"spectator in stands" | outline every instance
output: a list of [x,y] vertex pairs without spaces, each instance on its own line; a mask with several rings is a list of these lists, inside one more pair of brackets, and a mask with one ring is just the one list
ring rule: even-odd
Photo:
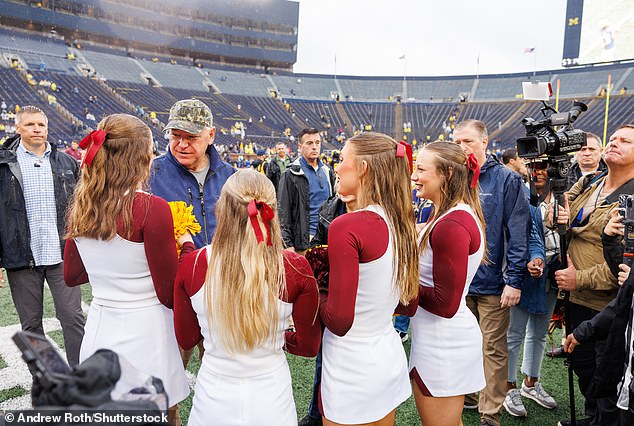
[[510,308],[519,302],[528,258],[528,229],[530,229],[530,216],[528,200],[521,177],[504,167],[495,156],[486,154],[488,139],[488,132],[483,122],[476,120],[467,120],[458,124],[454,132],[454,142],[459,144],[467,154],[473,153],[481,167],[481,172],[479,180],[481,201],[486,225],[487,256],[491,262],[480,266],[470,286],[467,304],[478,320],[483,335],[484,365],[487,384],[484,390],[479,393],[479,404],[472,394],[465,401],[465,408],[478,408],[481,415],[481,424],[499,426],[500,422],[500,413],[507,389],[508,353],[506,334],[509,326]]
[[601,138],[593,133],[587,132],[587,144],[578,151],[575,155],[576,162],[571,168],[568,177],[568,187],[569,189],[583,176],[596,171],[604,171],[607,167],[604,160],[601,158],[602,150],[603,150]]
[[507,149],[502,156],[502,161],[505,166],[511,170],[517,172],[522,178],[524,182],[527,182],[529,177],[528,175],[528,171],[523,159],[518,156],[516,148],[512,147]]
[[286,170],[290,164],[291,160],[288,154],[288,149],[287,145],[283,142],[278,142],[275,147],[276,153],[269,163],[267,172],[267,176],[272,182],[277,191],[279,185],[279,181],[282,175]]
[[93,123],[96,122],[96,119],[94,115],[86,109],[85,118],[88,121]]
[[[602,232],[610,218],[611,211],[617,207],[620,194],[634,194],[634,125],[626,125],[619,128],[613,133],[605,150],[604,157],[608,171],[591,173],[578,181],[567,193],[568,206],[561,208],[559,223],[569,224],[569,259],[567,268],[557,271],[554,276],[560,290],[570,291],[570,313],[571,327],[568,331],[574,333],[583,321],[591,320],[613,300],[618,290],[616,277],[604,261],[602,239]],[[584,421],[594,425],[616,425],[618,420],[617,391],[616,387],[596,398],[592,391],[591,382],[601,362],[606,342],[602,337],[588,342],[580,346],[573,352],[572,365],[578,379],[579,387],[585,399],[585,412],[590,418],[578,420],[577,425]],[[560,425],[570,424],[567,420],[561,420]],[[552,208],[549,212],[549,220],[552,220]]]
[[[216,227],[215,206],[224,183],[236,170],[229,164],[223,161],[213,144],[216,130],[213,124],[213,116],[209,107],[200,100],[188,99],[176,102],[170,109],[169,120],[165,130],[169,131],[169,150],[153,162],[153,172],[150,178],[150,188],[154,194],[168,201],[183,201],[193,206],[193,212],[201,227],[201,232],[193,237],[195,247],[200,248],[210,244]],[[183,354],[184,363],[187,364],[192,351]]]
[[55,146],[47,142],[48,120],[42,109],[32,106],[24,106],[15,117],[18,135],[0,147],[0,213],[0,267],[6,268],[12,296],[23,330],[44,335],[42,322],[43,310],[43,284],[47,281],[55,304],[56,314],[61,323],[68,362],[73,366],[78,364],[80,347],[84,332],[84,319],[81,307],[81,293],[79,288],[68,288],[63,278],[63,240],[66,229],[65,213],[79,174],[79,166],[73,158],[57,150]]
[[81,161],[83,151],[80,149],[79,144],[77,141],[73,140],[70,147],[65,150],[64,152],[74,158],[79,162]]
[[[552,199],[548,184],[548,158],[541,158],[530,163],[535,188],[541,202],[538,207],[531,206],[532,225],[529,240],[529,262],[527,266],[529,275],[524,284],[520,301],[518,305],[511,307],[509,329],[507,334],[508,348],[508,390],[503,406],[513,416],[523,417],[528,414],[520,396],[532,399],[545,408],[553,409],[557,407],[555,400],[547,393],[539,381],[547,331],[557,299],[557,289],[551,281],[555,270],[559,269],[559,236],[555,231],[545,226],[542,219]],[[522,370],[524,376],[520,390],[516,385],[519,354],[522,343],[524,344]]]
[[[189,419],[189,425],[227,424],[288,426],[297,425],[297,416],[292,391],[291,377],[284,350],[299,356],[313,357],[317,352],[320,340],[320,326],[317,316],[319,296],[311,268],[305,258],[288,250],[284,251],[279,225],[276,217],[275,192],[271,182],[264,176],[251,170],[241,170],[227,180],[217,204],[218,228],[211,245],[185,258],[179,268],[175,285],[175,328],[178,341],[186,349],[204,340],[206,352],[197,377],[195,394]],[[293,331],[287,326],[291,321],[294,325]]]
[[278,194],[279,213],[283,239],[286,246],[300,253],[304,253],[309,246],[310,241],[316,232],[319,220],[319,208],[334,192],[334,185],[335,177],[333,171],[319,160],[321,145],[321,138],[317,129],[307,128],[301,131],[298,136],[298,157],[282,175],[279,183]]

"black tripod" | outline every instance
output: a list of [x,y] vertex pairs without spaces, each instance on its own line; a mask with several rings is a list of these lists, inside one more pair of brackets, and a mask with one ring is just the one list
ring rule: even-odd
[[[549,167],[548,172],[550,189],[554,197],[553,225],[558,223],[558,213],[559,207],[565,205],[564,193],[567,188],[567,178],[570,166],[570,161],[567,155],[549,157]],[[568,353],[567,358],[564,364],[567,366],[568,372],[569,401],[570,409],[570,421],[572,426],[576,426],[576,418],[574,394],[574,382],[572,354]],[[566,224],[558,224],[557,227],[557,232],[559,236],[560,246],[561,268],[564,269],[568,267],[567,260],[568,243],[566,237]],[[564,303],[564,318],[566,335],[568,335],[568,331],[572,332],[573,327],[570,316],[570,304],[568,291],[562,291]]]

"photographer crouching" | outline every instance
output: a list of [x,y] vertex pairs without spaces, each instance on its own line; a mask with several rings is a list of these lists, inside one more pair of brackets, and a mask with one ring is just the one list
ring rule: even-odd
[[[607,171],[583,176],[567,193],[565,208],[560,206],[557,223],[569,225],[568,236],[568,267],[554,273],[559,289],[570,292],[569,316],[571,333],[566,342],[566,348],[570,353],[579,342],[583,343],[572,353],[572,367],[578,378],[579,387],[585,399],[585,413],[590,417],[577,420],[577,425],[607,425],[632,424],[631,420],[625,423],[619,423],[619,408],[628,408],[629,400],[624,404],[612,377],[615,369],[619,369],[618,375],[620,379],[623,362],[615,362],[615,356],[621,353],[625,344],[620,345],[620,350],[615,350],[613,339],[624,335],[609,338],[609,331],[614,325],[603,320],[603,316],[613,309],[618,289],[616,274],[604,260],[602,235],[605,228],[610,232],[615,226],[609,225],[612,212],[618,206],[620,195],[634,194],[634,125],[625,125],[618,128],[611,136],[604,152],[604,160],[607,165]],[[628,371],[631,378],[631,343],[628,343]],[[628,288],[631,307],[631,285],[622,287],[622,291]],[[552,222],[552,209],[548,219]],[[568,421],[562,421],[559,425],[566,425]],[[631,326],[628,335],[631,342]],[[629,397],[627,386],[624,393]]]

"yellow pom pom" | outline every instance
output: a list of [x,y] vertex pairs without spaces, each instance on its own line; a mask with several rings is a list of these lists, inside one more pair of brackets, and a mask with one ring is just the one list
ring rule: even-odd
[[[201,227],[193,213],[193,205],[188,206],[184,201],[173,201],[168,203],[171,211],[174,224],[174,234],[175,240],[177,240],[188,231],[193,235],[197,235],[201,231]],[[180,249],[177,244],[178,252],[180,256]]]

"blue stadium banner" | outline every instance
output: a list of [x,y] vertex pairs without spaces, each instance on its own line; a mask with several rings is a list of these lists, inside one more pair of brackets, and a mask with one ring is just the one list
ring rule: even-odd
[[582,23],[582,18],[584,2],[583,0],[568,0],[567,5],[565,28],[564,46],[563,50],[562,65],[567,66],[576,65],[580,50],[580,46]]

